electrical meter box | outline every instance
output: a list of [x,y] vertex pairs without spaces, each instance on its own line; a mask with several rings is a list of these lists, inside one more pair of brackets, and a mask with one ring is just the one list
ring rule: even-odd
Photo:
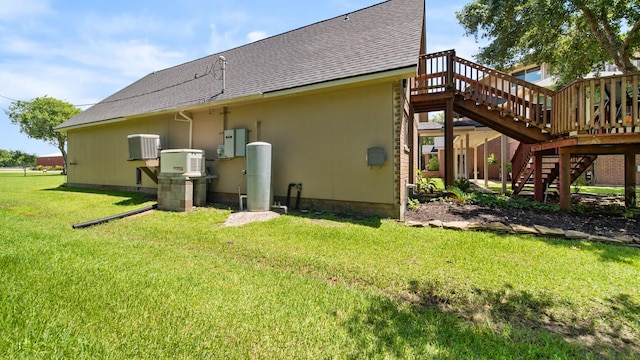
[[224,130],[224,141],[223,145],[220,145],[217,150],[219,159],[230,159],[236,157],[244,157],[246,153],[246,147],[248,136],[248,129],[230,129],[228,130]]

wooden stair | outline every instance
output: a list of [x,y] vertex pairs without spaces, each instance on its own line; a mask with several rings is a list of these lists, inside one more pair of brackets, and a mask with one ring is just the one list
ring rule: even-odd
[[543,142],[552,139],[549,133],[550,102],[552,91],[509,75],[454,56],[449,52],[441,52],[421,58],[418,76],[412,80],[411,102],[415,113],[445,110],[447,101],[453,97],[454,112],[465,116],[521,142],[530,144]]
[[[530,145],[521,143],[515,153],[512,159],[512,167],[513,171],[512,184],[512,191],[517,194],[527,185],[534,185],[533,181],[535,172],[533,152]],[[559,156],[554,153],[542,156],[542,173],[543,191],[553,186],[557,186],[558,177],[560,171]],[[571,183],[575,182],[589,167],[593,163],[597,157],[596,155],[576,155],[571,157]]]
[[[418,65],[418,75],[411,80],[410,89],[411,104],[415,113],[445,110],[445,147],[453,147],[453,112],[474,120],[520,142],[520,147],[512,159],[514,179],[512,184],[515,194],[535,179],[534,153],[542,159],[542,184],[533,184],[545,188],[559,183],[560,208],[569,211],[571,206],[570,186],[594,161],[598,155],[622,154],[625,158],[625,205],[635,207],[635,154],[640,154],[640,73],[577,80],[557,91],[546,89],[506,74],[457,57],[454,50],[421,55]],[[445,149],[445,184],[452,184],[454,162],[453,153]],[[560,157],[570,165],[560,169]],[[540,188],[536,188],[536,199],[542,193]],[[560,173],[568,175],[561,179]]]

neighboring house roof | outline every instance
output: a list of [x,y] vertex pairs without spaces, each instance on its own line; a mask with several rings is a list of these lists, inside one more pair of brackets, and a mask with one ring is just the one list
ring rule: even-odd
[[[467,127],[472,126],[478,128],[482,128],[486,127],[486,126],[474,120],[467,118],[463,118],[465,119],[457,120],[453,121],[453,127]],[[418,130],[426,130],[424,131],[433,130],[440,130],[444,128],[444,122],[422,122],[418,124]]]
[[54,153],[50,154],[37,156],[37,158],[41,158],[58,157],[62,157],[62,155],[59,151],[58,153]]
[[[198,104],[222,102],[254,95],[260,96],[272,92],[360,76],[416,67],[419,56],[424,47],[424,0],[390,0],[361,10],[314,24],[150,74],[110,96],[56,128],[62,130],[119,118],[188,107]],[[219,56],[226,58],[226,88],[223,93]],[[215,72],[210,71],[215,66]]]

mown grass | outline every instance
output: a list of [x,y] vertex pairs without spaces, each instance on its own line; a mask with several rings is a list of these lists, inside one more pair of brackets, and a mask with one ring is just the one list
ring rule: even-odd
[[534,237],[408,228],[392,220],[335,218],[330,216],[290,215],[267,222],[232,228],[222,226],[230,211],[206,207],[187,214],[156,212],[75,231],[70,225],[152,204],[147,198],[134,194],[61,188],[64,176],[0,174],[0,358],[391,358],[484,359],[517,358],[633,358],[639,355],[636,340],[640,334],[640,251],[630,248]]

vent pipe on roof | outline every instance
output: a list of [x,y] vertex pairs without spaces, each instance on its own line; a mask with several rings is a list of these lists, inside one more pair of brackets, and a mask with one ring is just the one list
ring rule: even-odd
[[220,92],[224,93],[226,88],[226,66],[227,62],[225,57],[223,56],[219,56],[219,60],[221,61],[222,79],[222,91]]

